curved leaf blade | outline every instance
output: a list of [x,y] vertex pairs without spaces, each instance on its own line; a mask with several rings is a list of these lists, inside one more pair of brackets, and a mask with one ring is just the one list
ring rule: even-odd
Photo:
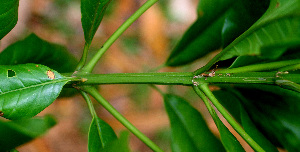
[[[300,121],[298,117],[300,113],[300,105],[298,101],[300,100],[300,93],[286,89],[281,88],[277,86],[261,85],[247,85],[247,87],[240,85],[235,85],[242,97],[243,96],[244,100],[242,100],[249,115],[255,123],[273,144],[276,144],[276,146],[283,147],[289,151],[299,151],[300,139]],[[255,96],[252,95],[255,94]]]
[[81,20],[84,33],[85,41],[89,44],[91,43],[94,36],[100,24],[105,13],[105,11],[107,7],[111,0],[81,0],[81,12],[82,16]]
[[19,0],[8,0],[10,1],[5,0],[1,0],[0,3],[0,40],[13,29],[16,24],[18,20],[18,12]]
[[93,118],[90,126],[88,138],[88,151],[91,152],[99,152],[105,148],[107,148],[106,146],[110,144],[112,142],[118,139],[115,133],[111,127],[105,122],[98,117],[95,118]]
[[22,64],[24,65],[8,66],[0,66],[0,110],[5,118],[13,120],[14,119],[28,118],[32,117],[36,115],[51,104],[58,96],[62,88],[70,79],[64,77],[55,71],[47,67],[42,65],[30,64]]
[[195,109],[185,100],[175,95],[168,94],[164,96],[165,107],[169,117],[171,125],[172,135],[172,149],[174,152],[181,151],[187,152],[202,151],[225,151],[225,150],[220,141],[211,133],[206,124],[200,113]]
[[230,92],[226,90],[219,90],[213,92],[215,96],[222,104],[239,122],[243,127],[246,132],[266,151],[271,152],[278,152],[277,148],[260,132],[250,118],[248,114],[245,110],[240,103],[241,102],[239,98],[237,96]]
[[40,38],[34,34],[31,34],[23,40],[17,42],[11,45],[4,50],[0,54],[0,65],[11,65],[31,63],[40,64],[47,66],[59,72],[74,72],[75,69],[78,62],[74,56],[70,54],[66,48],[60,45],[50,43]]
[[215,50],[226,47],[229,44],[236,38],[250,27],[256,20],[260,18],[262,14],[266,11],[269,4],[269,0],[254,0],[239,0],[235,1],[229,0],[200,0],[198,8],[198,18],[195,22],[186,32],[182,38],[176,46],[172,51],[170,55],[165,64],[168,66],[178,66],[186,64],[191,62],[202,57]]
[[31,140],[37,137],[42,135],[48,130],[56,124],[56,122],[54,118],[50,116],[44,116],[46,117],[39,118],[27,119],[16,121],[5,121],[1,120],[0,123],[0,143],[1,151],[8,151]]
[[270,53],[262,53],[262,49],[263,51],[267,50],[270,51],[270,50],[278,52],[284,52],[288,48],[300,45],[300,0],[292,0],[288,1],[280,0],[272,0],[270,6],[265,14],[248,30],[238,38],[229,45],[227,49],[225,47],[223,55],[219,60],[224,60],[229,59],[236,56],[251,55],[263,55],[267,57]]
[[[224,13],[233,2],[232,0],[201,0],[198,5],[197,14],[198,14],[198,18],[184,34],[183,36],[172,51],[165,64],[169,66],[178,66],[186,64],[191,62],[198,58],[199,58],[212,51],[221,47],[221,39],[220,34],[221,36],[222,23],[224,20]],[[204,42],[201,46],[197,44],[196,40],[199,42]],[[210,35],[217,39],[212,41]],[[210,44],[202,49],[201,48],[205,44]],[[193,53],[197,53],[197,56],[194,56]],[[191,60],[191,56],[193,59]]]

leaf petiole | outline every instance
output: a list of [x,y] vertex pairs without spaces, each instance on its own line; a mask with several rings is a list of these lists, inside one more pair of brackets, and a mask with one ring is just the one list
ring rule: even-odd
[[149,0],[143,4],[139,9],[122,24],[111,36],[103,45],[98,51],[92,59],[83,67],[82,71],[90,73],[93,69],[98,61],[102,56],[109,48],[120,36],[122,34],[123,34],[126,29],[135,21],[148,9],[158,1],[159,0]]

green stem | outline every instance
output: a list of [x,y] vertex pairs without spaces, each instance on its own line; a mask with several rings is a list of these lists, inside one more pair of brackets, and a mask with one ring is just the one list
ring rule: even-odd
[[85,86],[82,90],[88,93],[92,96],[107,110],[121,123],[137,137],[143,142],[150,148],[154,151],[158,152],[162,152],[162,150],[154,143],[147,137],[134,126],[123,116],[107,101],[98,93],[98,90],[93,87],[89,86]]
[[90,61],[90,62],[86,64],[87,65],[83,68],[83,72],[91,72],[98,61],[101,57],[108,49],[119,37],[131,24],[135,21],[148,9],[158,1],[159,0],[149,0],[143,4],[138,10],[121,25],[113,34],[103,45],[98,51],[95,55]]
[[193,74],[190,72],[177,73],[173,72],[164,72],[160,73],[130,73],[110,74],[81,74],[75,75],[82,78],[80,79],[87,80],[82,83],[84,85],[90,84],[88,85],[95,84],[153,84],[174,85],[192,85],[192,80]]
[[97,115],[91,100],[89,96],[86,92],[82,91],[80,91],[81,94],[87,103],[91,114],[94,119]]
[[228,122],[243,139],[256,151],[263,152],[264,150],[248,135],[244,130],[226,110],[219,102],[215,97],[211,91],[210,90],[207,83],[203,83],[199,85],[199,87],[210,100],[213,104],[223,116]]
[[76,68],[76,71],[79,71],[85,64],[87,59],[88,51],[90,47],[90,44],[86,43],[85,43],[84,47],[83,54]]

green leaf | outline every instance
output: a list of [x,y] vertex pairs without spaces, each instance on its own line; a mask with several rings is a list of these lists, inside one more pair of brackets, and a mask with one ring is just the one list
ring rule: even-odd
[[111,0],[81,0],[81,12],[82,16],[81,20],[84,33],[85,41],[89,44],[91,43],[94,36],[96,32],[105,13],[105,11],[108,5]]
[[7,151],[12,149],[29,141],[35,138],[44,134],[48,130],[56,124],[56,122],[54,118],[50,116],[46,116],[42,118],[25,119],[16,121],[6,121],[0,120],[0,145],[1,149],[0,151]]
[[46,41],[41,39],[34,34],[31,34],[23,40],[15,43],[6,48],[3,52],[0,53],[0,65],[12,65],[30,63],[40,64],[45,65],[61,73],[74,72],[77,62],[76,58],[71,55],[65,47],[56,44],[50,43]]
[[[229,59],[236,56],[252,55],[263,55],[267,56],[276,57],[281,53],[282,54],[288,48],[300,45],[300,0],[288,0],[290,1],[282,0],[271,0],[271,3],[267,11],[255,24],[239,37],[228,46],[224,51],[220,60],[224,60]],[[268,53],[262,54],[261,50],[268,50]],[[275,54],[271,52],[273,50]]]
[[109,143],[103,150],[103,152],[130,152],[129,145],[129,132],[127,131],[122,131],[120,134],[120,136],[118,140],[115,140]]
[[[179,66],[184,64],[189,63],[202,56],[216,49],[221,47],[221,39],[220,35],[221,35],[222,24],[225,16],[224,13],[232,2],[234,1],[230,0],[201,0],[199,3],[197,12],[198,18],[185,33],[181,39],[172,51],[169,57],[166,62],[166,65],[171,66]],[[207,46],[203,46],[206,42]],[[198,45],[197,42],[202,44]],[[194,53],[198,55],[196,57]]]
[[173,50],[170,55],[165,65],[172,66],[178,66],[186,64],[198,59],[215,50],[226,46],[230,43],[237,37],[250,27],[266,10],[268,5],[268,0],[263,1],[259,0],[254,1],[252,0],[239,0],[235,1],[229,0],[200,0],[198,8],[198,18],[195,22],[186,32],[182,38]]
[[168,94],[164,96],[165,107],[169,117],[171,125],[172,137],[172,148],[174,152],[181,151],[187,152],[202,151],[225,151],[225,150],[220,142],[210,131],[200,113],[195,109],[185,100],[175,95]]
[[263,132],[271,142],[277,146],[282,146],[289,151],[300,151],[299,147],[300,143],[300,120],[297,118],[300,114],[300,104],[296,101],[300,101],[300,94],[297,92],[281,88],[277,86],[261,85],[247,85],[246,87],[242,85],[236,85],[236,87],[243,98],[243,100],[241,100],[245,106],[245,108],[253,121]]
[[260,18],[267,9],[269,5],[270,1],[268,0],[238,0],[234,2],[230,8],[226,13],[226,17],[223,25],[222,32],[222,47],[226,47],[229,44],[236,38],[250,27],[253,23]]
[[115,133],[111,127],[105,122],[98,117],[95,118],[93,118],[90,126],[88,140],[88,151],[91,152],[98,152],[102,150],[112,142],[118,139]]
[[10,119],[14,119],[29,118],[34,116],[43,110],[47,107],[56,99],[60,92],[62,88],[70,79],[64,77],[55,71],[47,67],[42,65],[32,64],[23,64],[12,66],[9,65],[5,66],[0,66],[0,110],[5,118]]
[[16,24],[18,20],[18,12],[19,0],[8,0],[10,1],[5,0],[1,0],[0,3],[0,40],[13,29]]
[[229,91],[225,90],[219,90],[213,92],[215,96],[224,107],[237,119],[244,129],[251,137],[253,139],[266,151],[270,152],[274,152],[278,151],[276,147],[259,131],[252,121],[248,115],[248,114],[240,103],[241,103],[240,99],[233,93]]

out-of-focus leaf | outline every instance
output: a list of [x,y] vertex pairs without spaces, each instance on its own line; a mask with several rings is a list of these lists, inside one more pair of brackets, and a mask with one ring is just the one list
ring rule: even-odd
[[[255,24],[239,37],[228,46],[228,47],[224,49],[224,55],[219,60],[225,60],[236,56],[253,55],[260,55],[271,56],[276,57],[278,53],[282,53],[288,48],[300,45],[300,0],[288,0],[290,1],[282,0],[271,0],[270,6],[267,11]],[[261,50],[268,50],[268,53],[261,54]],[[271,50],[268,48],[273,48]],[[276,49],[274,52],[274,47]]]
[[0,120],[0,145],[1,149],[0,151],[8,151],[31,140],[37,137],[42,135],[48,130],[56,124],[56,123],[55,119],[50,116],[46,116],[42,118],[25,119],[16,121],[6,121]]
[[[214,49],[220,48],[221,44],[221,39],[220,35],[221,35],[222,24],[224,20],[224,12],[228,9],[229,5],[234,2],[231,0],[201,0],[199,3],[197,12],[198,18],[185,33],[179,42],[172,51],[169,57],[166,62],[166,65],[171,66],[178,66],[183,65],[203,56],[208,53],[212,51],[211,49],[216,50]],[[198,43],[203,41],[208,42],[212,40],[210,36],[211,34],[217,39],[209,43],[208,47],[204,47],[209,50],[200,50],[203,46],[198,45],[194,41],[198,39]],[[192,53],[198,54],[200,57],[195,57]],[[211,46],[211,43],[216,44]]]
[[271,142],[277,146],[282,146],[289,151],[300,151],[300,120],[297,118],[300,114],[300,103],[296,101],[300,101],[300,94],[297,92],[281,88],[277,86],[261,85],[247,85],[246,87],[243,85],[235,85],[241,95],[243,96],[244,100],[241,100],[245,106],[245,108],[255,124],[262,130],[264,134]]
[[172,137],[172,149],[174,152],[181,151],[187,152],[202,151],[225,151],[224,148],[218,139],[211,133],[206,124],[200,113],[195,109],[185,100],[175,95],[168,94],[164,96],[165,107],[169,117],[171,125]]
[[67,51],[67,49],[62,46],[55,44],[47,42],[41,39],[34,34],[31,34],[26,38],[13,44],[8,47],[2,52],[0,54],[0,65],[12,65],[30,63],[41,64],[49,67],[61,73],[74,72],[77,62],[76,58]]
[[94,36],[96,32],[105,13],[105,11],[108,5],[111,0],[81,0],[81,13],[82,17],[81,20],[84,33],[85,41],[89,44],[91,43]]
[[253,123],[246,112],[241,104],[241,99],[232,93],[232,92],[224,90],[219,90],[213,92],[215,96],[219,101],[239,122],[243,127],[244,129],[251,137],[257,143],[266,151],[270,152],[274,152],[278,151],[277,148],[273,145],[271,143],[257,128]]
[[47,107],[56,99],[60,92],[62,88],[70,79],[62,76],[57,72],[47,67],[42,65],[32,64],[20,64],[22,65],[9,66],[11,65],[0,66],[0,110],[5,118],[10,119],[14,119],[29,118],[34,116],[43,110]]
[[115,133],[111,127],[105,122],[98,117],[95,118],[93,118],[90,126],[88,138],[88,151],[91,152],[99,152],[108,146],[109,144],[110,143],[118,139]]
[[129,145],[129,133],[128,131],[124,131],[120,133],[120,135],[119,139],[112,142],[107,145],[103,150],[103,152],[130,152]]
[[258,1],[244,0],[239,0],[235,1],[229,0],[200,0],[198,8],[198,18],[195,22],[186,32],[182,38],[173,50],[170,55],[166,63],[167,66],[178,66],[186,64],[192,62],[197,59],[202,57],[207,54],[221,47],[225,47],[246,30],[265,12],[269,3],[269,0]]
[[13,29],[16,24],[18,20],[18,12],[19,0],[1,0],[0,3],[0,40]]

